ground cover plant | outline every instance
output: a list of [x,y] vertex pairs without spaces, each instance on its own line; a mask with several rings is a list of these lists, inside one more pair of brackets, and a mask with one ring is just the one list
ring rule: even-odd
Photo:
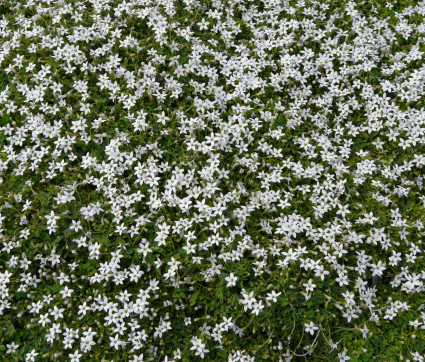
[[1,361],[303,361],[423,361],[425,348],[424,176],[425,156],[425,20],[425,1],[166,0],[0,1],[0,355]]

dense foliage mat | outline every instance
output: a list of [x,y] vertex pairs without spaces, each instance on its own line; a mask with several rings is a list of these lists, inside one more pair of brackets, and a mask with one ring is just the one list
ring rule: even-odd
[[410,1],[166,0],[0,1],[0,357],[2,361],[199,361],[291,361],[371,361],[422,360],[425,347],[424,175],[425,157],[425,2]]

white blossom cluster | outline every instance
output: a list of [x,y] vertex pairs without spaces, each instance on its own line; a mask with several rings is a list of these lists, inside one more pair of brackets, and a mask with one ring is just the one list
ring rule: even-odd
[[3,360],[128,361],[226,360],[230,361],[283,360],[329,356],[329,360],[390,360],[396,356],[423,362],[425,346],[425,272],[423,250],[425,206],[424,177],[425,155],[425,1],[396,2],[289,0],[80,0],[43,0],[5,1],[0,1],[0,309],[0,355]]

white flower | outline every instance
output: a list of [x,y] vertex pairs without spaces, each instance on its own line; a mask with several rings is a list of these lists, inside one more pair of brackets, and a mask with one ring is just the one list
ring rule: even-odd
[[17,345],[14,341],[9,344],[6,344],[7,351],[6,352],[7,354],[11,353],[15,353],[16,351],[19,347],[19,345]]
[[61,219],[60,218],[60,217],[55,215],[54,211],[52,210],[49,215],[46,215],[45,218],[47,219],[47,223],[50,227],[50,225],[55,225],[57,220]]
[[378,261],[378,263],[370,265],[372,270],[372,276],[382,276],[383,272],[386,268],[382,262],[383,261]]
[[277,297],[281,295],[282,293],[280,292],[278,293],[274,291],[271,292],[267,294],[267,298],[265,299],[270,300],[272,300],[275,304],[277,301]]
[[34,348],[32,351],[26,354],[25,359],[27,361],[33,361],[31,362],[35,361],[35,357],[38,355],[37,351],[36,353]]
[[253,304],[252,313],[258,316],[258,315],[262,310],[263,308],[264,310],[264,306],[262,302],[260,301],[258,302],[257,302]]
[[315,331],[319,329],[319,327],[317,327],[314,323],[310,321],[308,324],[304,324],[305,328],[305,330],[306,332],[312,334],[310,335],[314,335]]
[[69,355],[70,359],[71,357],[71,362],[79,362],[81,357],[82,357],[82,355],[77,349],[74,353]]
[[351,359],[347,354],[347,350],[345,348],[344,351],[340,353],[338,353],[338,356],[339,362],[342,362],[347,361]]
[[228,287],[235,286],[238,279],[233,273],[230,273],[228,277],[225,277],[225,279],[228,283],[227,284]]
[[314,290],[316,286],[316,284],[314,284],[312,279],[309,279],[307,283],[303,284],[305,286],[306,290],[307,293]]

